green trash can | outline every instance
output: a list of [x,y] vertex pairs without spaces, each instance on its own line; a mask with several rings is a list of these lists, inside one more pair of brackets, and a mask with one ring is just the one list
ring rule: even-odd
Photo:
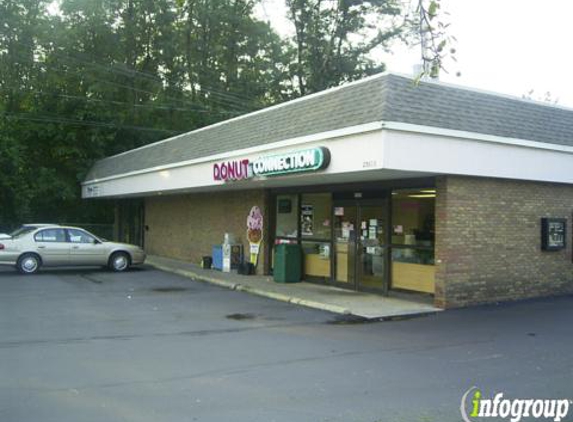
[[300,246],[296,244],[280,244],[275,246],[275,256],[273,273],[275,282],[286,283],[291,283],[300,282],[302,277],[302,255]]

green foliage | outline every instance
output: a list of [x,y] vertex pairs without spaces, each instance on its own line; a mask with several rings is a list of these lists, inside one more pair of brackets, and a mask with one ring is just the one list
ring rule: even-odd
[[384,65],[371,60],[368,55],[374,49],[381,46],[385,47],[388,41],[400,35],[401,29],[392,19],[400,15],[399,2],[394,0],[339,0],[334,2],[323,0],[286,0],[289,12],[289,17],[295,26],[296,62],[291,66],[301,95],[338,85],[342,82],[358,79],[384,70]]
[[384,66],[367,58],[368,53],[398,33],[396,27],[380,27],[380,19],[397,16],[400,12],[393,0],[341,0],[337,2],[314,0],[286,0],[298,35],[296,40],[281,39],[268,24],[257,20],[252,12],[259,0],[58,0],[1,0],[0,5],[0,232],[8,226],[28,221],[109,222],[112,218],[109,205],[100,201],[81,201],[80,183],[95,160],[286,100],[305,93],[319,90],[381,70]]
[[[450,25],[446,20],[446,13],[442,12],[441,0],[415,0],[416,5],[415,10],[406,19],[406,37],[420,45],[422,66],[420,73],[417,76],[417,81],[425,77],[434,78],[438,78],[441,71],[446,71],[444,64],[445,59],[449,58],[455,61],[456,50],[453,46],[456,41],[455,37],[449,34],[448,29]],[[458,71],[457,76],[461,75]]]

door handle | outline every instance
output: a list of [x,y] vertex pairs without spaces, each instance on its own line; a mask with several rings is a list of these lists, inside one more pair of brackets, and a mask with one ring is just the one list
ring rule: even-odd
[[37,247],[39,248],[37,249],[44,249],[47,247],[43,245],[41,245]]
[[79,249],[79,246],[73,246],[73,249]]

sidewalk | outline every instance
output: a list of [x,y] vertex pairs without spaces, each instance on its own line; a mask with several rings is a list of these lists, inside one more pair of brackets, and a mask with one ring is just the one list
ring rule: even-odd
[[174,273],[234,290],[241,291],[281,301],[344,315],[352,315],[369,319],[389,319],[399,317],[409,317],[426,315],[441,311],[441,309],[433,307],[431,303],[389,297],[303,282],[297,283],[277,283],[269,276],[245,276],[234,273],[225,273],[215,270],[207,270],[186,262],[155,256],[148,256],[146,263],[160,270]]

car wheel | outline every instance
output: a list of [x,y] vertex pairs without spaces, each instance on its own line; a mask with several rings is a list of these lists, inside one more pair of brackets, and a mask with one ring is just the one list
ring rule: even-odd
[[28,253],[23,255],[18,259],[17,266],[18,271],[22,274],[32,274],[37,273],[41,265],[41,260],[39,256],[33,253]]
[[110,269],[115,272],[120,272],[124,271],[128,269],[130,265],[130,258],[128,254],[124,252],[116,252],[110,257],[109,264]]

